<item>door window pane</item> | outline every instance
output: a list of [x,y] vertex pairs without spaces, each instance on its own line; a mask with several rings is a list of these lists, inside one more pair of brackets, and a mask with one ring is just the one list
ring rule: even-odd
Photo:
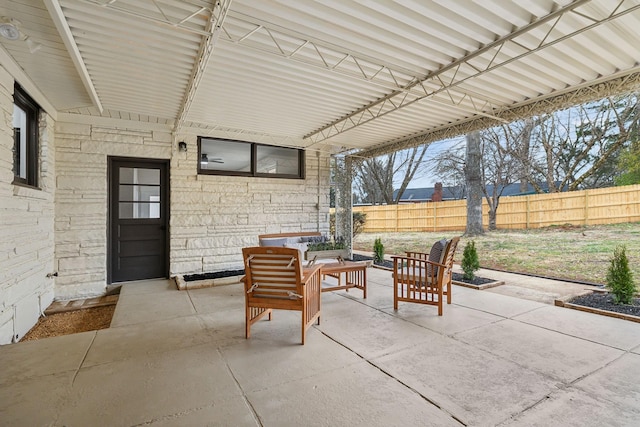
[[120,219],[160,219],[160,170],[148,168],[133,168],[121,167],[119,170],[119,182],[118,197],[119,205],[118,210]]
[[132,184],[155,185],[160,185],[160,169],[128,168],[122,167],[120,170],[120,184]]
[[150,202],[140,202],[136,203],[130,202],[119,202],[119,219],[156,219],[160,218],[160,203]]
[[136,202],[142,201],[146,202],[150,201],[152,197],[156,197],[159,201],[160,193],[160,186],[134,185],[125,185],[121,184],[119,190],[119,201],[123,201]]

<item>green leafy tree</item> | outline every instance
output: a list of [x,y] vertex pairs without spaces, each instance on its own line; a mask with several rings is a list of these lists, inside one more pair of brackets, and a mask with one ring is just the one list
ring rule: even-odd
[[609,97],[536,118],[537,124],[533,129],[531,153],[527,166],[530,175],[527,179],[533,185],[537,192],[543,192],[538,182],[546,182],[549,192],[572,191],[587,188],[605,187],[613,185],[615,176],[619,175],[619,156],[637,137],[640,117],[637,92],[613,97]]
[[353,235],[354,237],[363,232],[364,230],[365,225],[366,221],[366,213],[360,212],[353,212]]
[[381,241],[381,238],[376,238],[374,242],[373,252],[375,253],[373,255],[374,259],[374,263],[379,264],[381,264],[384,260],[384,246]]
[[463,257],[461,263],[461,267],[464,271],[463,278],[466,280],[473,280],[475,277],[475,272],[480,268],[479,261],[477,251],[475,246],[475,242],[472,240],[466,244],[463,253]]
[[[366,213],[360,212],[352,212],[353,224],[353,235],[354,237],[363,232],[366,221]],[[330,213],[330,233],[333,237],[336,235],[335,220],[335,213]]]
[[636,139],[631,145],[621,153],[619,160],[618,166],[620,173],[615,179],[615,184],[619,186],[624,185],[640,184],[640,139]]
[[625,251],[625,246],[618,246],[615,250],[606,278],[607,286],[612,293],[613,299],[616,304],[630,304],[637,290],[633,280],[632,273],[629,267]]

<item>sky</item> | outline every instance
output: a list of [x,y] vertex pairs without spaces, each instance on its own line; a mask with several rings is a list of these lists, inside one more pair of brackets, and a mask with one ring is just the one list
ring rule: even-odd
[[407,188],[425,188],[434,187],[435,183],[442,180],[437,177],[429,168],[433,163],[435,158],[443,152],[466,142],[463,136],[453,138],[431,143],[428,147],[423,161],[425,172],[417,172],[415,177],[410,183]]

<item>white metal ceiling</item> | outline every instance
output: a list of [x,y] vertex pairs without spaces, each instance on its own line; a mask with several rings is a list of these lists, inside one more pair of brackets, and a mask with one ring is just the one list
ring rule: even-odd
[[502,120],[519,107],[612,78],[634,75],[640,72],[640,0],[316,0],[224,0],[217,2],[194,0],[2,0],[0,14],[20,20],[23,33],[42,44],[42,48],[31,54],[25,41],[0,40],[5,56],[14,60],[59,111],[171,123],[183,130],[202,134],[304,146],[330,146],[370,150],[480,119]]

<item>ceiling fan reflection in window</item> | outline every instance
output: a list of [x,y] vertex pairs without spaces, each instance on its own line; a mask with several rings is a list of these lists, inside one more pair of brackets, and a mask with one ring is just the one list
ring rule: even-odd
[[206,154],[202,154],[201,157],[201,165],[208,165],[209,163],[213,163],[224,164],[224,160],[222,158],[218,157],[210,157]]

